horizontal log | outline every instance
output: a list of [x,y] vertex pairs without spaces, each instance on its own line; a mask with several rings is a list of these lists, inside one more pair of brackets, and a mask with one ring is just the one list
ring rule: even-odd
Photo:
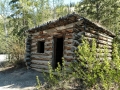
[[[42,58],[36,57],[31,57],[31,60],[43,60],[47,61],[52,60],[52,58],[48,58],[46,57]],[[51,56],[52,56],[52,55],[51,54]]]
[[57,30],[57,33],[63,34],[66,33],[66,30]]
[[102,40],[97,40],[97,42],[103,44],[112,46],[112,43],[111,42],[107,42]]
[[99,33],[97,34],[102,36],[113,40],[113,37],[111,37],[106,34]]
[[105,37],[98,35],[87,32],[85,32],[85,36],[92,38],[94,38],[102,40],[109,42],[113,42],[113,40],[106,37]]
[[70,62],[75,59],[71,58],[68,58],[64,57],[64,60],[68,62]]
[[83,25],[77,25],[76,23],[74,30],[76,33],[77,29],[80,31],[85,31],[85,26]]
[[68,66],[72,63],[70,62],[65,61],[65,65]]
[[45,46],[52,46],[54,44],[52,42],[46,43],[45,41]]
[[79,29],[75,28],[73,28],[73,31],[76,33],[80,32]]
[[49,69],[49,66],[48,65],[44,65],[34,64],[29,65],[34,68],[45,69]]
[[32,42],[31,44],[32,46],[37,45],[37,42]]
[[64,50],[64,52],[65,54],[70,53],[72,54],[73,52],[70,50]]
[[52,51],[53,49],[50,45],[49,47],[45,47],[45,51]]
[[43,58],[31,57],[31,60],[38,60],[45,61],[49,61],[53,59],[48,58]]
[[39,72],[43,72],[42,73],[44,72],[49,73],[49,70],[40,69],[34,68],[31,69],[35,70]]
[[57,27],[54,29],[58,30],[62,30],[66,29],[71,28],[73,27],[75,23],[70,23],[72,24],[68,24],[64,26]]
[[73,35],[71,34],[66,34],[65,37],[65,39],[72,39],[73,37]]
[[32,36],[35,36],[45,34],[48,32],[44,31],[40,31],[38,32],[32,33]]
[[50,61],[38,60],[31,60],[31,63],[36,64],[45,65],[49,65],[47,64],[52,62]]
[[52,35],[51,37],[47,37],[47,40],[52,40],[53,39]]
[[72,58],[73,60],[73,56],[70,56],[64,55],[64,58]]
[[99,48],[103,48],[101,49],[107,48],[112,49],[112,46],[101,44],[97,44],[98,49]]
[[[96,58],[99,60],[105,60],[105,58]],[[107,60],[112,60],[112,58],[111,57],[107,57]]]
[[73,33],[73,28],[69,29],[66,29],[66,32],[69,33]]
[[65,55],[63,56],[65,61],[69,61],[69,62],[73,60],[74,60],[73,56],[69,56]]
[[46,54],[53,53],[53,51],[45,51]]
[[[101,33],[92,29],[88,30],[85,30],[92,33],[106,38],[114,40],[113,39],[111,36],[104,34]],[[103,31],[103,33],[104,33],[104,32]]]
[[111,57],[113,55],[110,53],[97,53],[96,55],[101,57],[102,55],[102,57],[106,56]]
[[71,46],[69,45],[65,45],[64,48],[64,50],[71,50]]
[[35,53],[37,52],[33,53],[31,52],[32,55],[37,55],[48,56],[53,54],[51,53]]
[[40,55],[31,55],[31,57],[35,58],[39,58],[41,60],[42,58],[42,60],[47,58],[50,59],[52,58],[52,56],[48,56]]
[[97,52],[106,52],[106,51],[110,53],[113,51],[110,49],[103,49],[97,48]]
[[35,47],[31,47],[31,50],[36,50],[38,48],[34,46]]
[[73,39],[65,39],[64,42],[65,46],[66,45],[70,44],[71,45],[73,41]]
[[[98,40],[100,39],[96,40],[98,44],[102,44],[112,46],[112,42],[108,42],[103,40]],[[84,39],[91,41],[95,38],[88,37],[84,37]]]
[[37,43],[36,45],[31,45],[31,48],[37,47]]

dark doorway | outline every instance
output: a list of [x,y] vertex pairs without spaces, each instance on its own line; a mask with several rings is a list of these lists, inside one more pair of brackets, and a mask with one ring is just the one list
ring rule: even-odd
[[56,36],[54,39],[54,54],[53,67],[54,69],[58,67],[58,62],[62,67],[62,63],[63,51],[63,39],[64,41],[63,37],[57,38]]

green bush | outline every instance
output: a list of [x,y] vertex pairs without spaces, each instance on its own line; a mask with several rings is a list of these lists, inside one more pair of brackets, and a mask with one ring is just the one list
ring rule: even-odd
[[105,51],[104,54],[102,58],[104,58],[105,59],[101,60],[101,57],[97,55],[98,52],[97,51],[96,44],[94,40],[93,41],[92,45],[89,45],[88,41],[83,41],[83,45],[82,46],[78,46],[78,50],[76,52],[75,50],[77,63],[76,62],[71,66],[73,73],[73,77],[77,78],[79,81],[79,87],[86,89],[84,90],[88,89],[92,89],[90,88],[97,90],[95,89],[100,90],[108,90],[114,86],[116,86],[114,85],[120,86],[116,84],[119,84],[120,68],[120,59],[118,53],[118,49],[116,44],[113,44],[113,59],[111,60],[110,61],[107,57],[108,50],[105,48],[104,47]]
[[[58,63],[58,68],[54,70],[52,68],[50,64],[49,65],[49,74],[45,74],[45,78],[47,83],[47,88],[42,89],[48,90],[49,87],[49,90],[73,90],[71,89],[84,90],[119,90],[120,88],[120,78],[119,80],[120,74],[120,58],[118,54],[118,48],[117,44],[114,43],[113,45],[112,60],[110,60],[107,58],[108,52],[108,50],[105,46],[104,50],[105,49],[104,55],[102,56],[103,59],[100,58],[102,57],[97,54],[97,46],[95,40],[92,41],[92,45],[90,45],[88,41],[83,40],[83,44],[80,46],[77,47],[79,48],[75,51],[76,59],[71,64],[69,67],[65,68],[65,64],[63,59],[63,64],[62,68]],[[69,74],[67,70],[67,69],[69,68],[71,72]],[[104,51],[100,51],[101,54]]]

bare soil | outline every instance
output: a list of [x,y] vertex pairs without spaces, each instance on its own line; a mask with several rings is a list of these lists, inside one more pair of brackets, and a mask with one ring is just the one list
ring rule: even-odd
[[44,81],[43,77],[43,73],[38,72],[30,69],[31,70],[27,70],[24,66],[24,68],[15,68],[11,66],[12,67],[8,67],[6,68],[0,67],[0,90],[36,90],[36,86],[37,84],[36,80],[36,76],[39,76],[40,81],[43,83]]

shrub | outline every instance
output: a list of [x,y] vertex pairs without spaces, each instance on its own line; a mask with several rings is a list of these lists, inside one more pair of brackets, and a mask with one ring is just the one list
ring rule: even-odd
[[[101,60],[101,56],[99,56],[97,50],[95,40],[92,41],[92,45],[90,45],[88,41],[84,40],[82,46],[78,46],[78,48],[75,52],[76,58],[75,62],[71,63],[71,64],[66,70],[64,60],[63,61],[63,67],[61,67],[58,63],[58,68],[55,70],[54,71],[49,63],[49,74],[45,74],[45,77],[48,87],[45,89],[48,90],[49,87],[49,90],[70,90],[74,89],[81,90],[109,90],[113,89],[118,90],[120,89],[120,78],[119,80],[120,74],[120,58],[118,54],[118,51],[117,44],[114,43],[113,46],[113,50],[112,54],[113,56],[112,60],[109,60],[107,57],[108,53],[108,49],[105,47],[104,46],[105,51],[103,56],[102,57],[103,59]],[[69,74],[67,70],[68,68],[71,70],[71,74]],[[100,51],[100,53],[102,52],[104,51]],[[56,74],[56,75],[54,74],[55,72]]]
[[3,50],[6,55],[7,53],[9,62],[10,63],[13,65],[18,66],[22,65],[23,67],[24,60],[23,62],[24,58],[25,48],[25,44],[24,40],[26,40],[22,37],[23,38],[14,35],[10,35],[12,36],[9,36],[9,38],[6,38],[6,42],[4,42]]
[[113,44],[113,60],[109,60],[107,57],[108,50],[105,48],[104,47],[105,51],[104,54],[102,58],[105,58],[103,60],[99,60],[102,59],[97,54],[97,50],[95,41],[93,39],[93,42],[91,46],[89,45],[88,41],[83,41],[83,45],[82,46],[78,46],[78,50],[76,52],[75,50],[77,63],[76,62],[71,66],[73,73],[73,77],[77,78],[78,81],[79,79],[79,87],[82,89],[89,89],[93,88],[98,90],[108,90],[116,84],[116,83],[119,84],[119,80],[118,77],[120,76],[119,72],[120,74],[120,59],[118,53],[118,49],[116,45],[117,44]]

